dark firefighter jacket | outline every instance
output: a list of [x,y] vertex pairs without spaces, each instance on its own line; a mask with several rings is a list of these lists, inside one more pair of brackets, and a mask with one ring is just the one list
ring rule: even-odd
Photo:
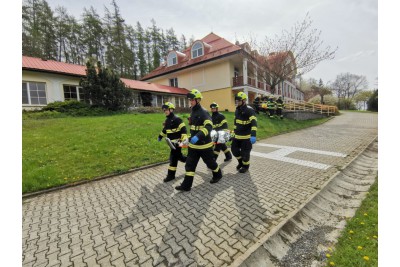
[[185,125],[181,118],[177,117],[174,113],[171,112],[166,118],[165,122],[164,123],[164,127],[161,132],[160,131],[159,137],[167,137],[172,141],[177,141],[182,138],[182,140],[187,138],[187,130]]
[[279,99],[276,101],[277,109],[283,109],[284,108],[284,104],[282,99]]
[[235,138],[238,139],[248,139],[252,136],[256,137],[257,125],[257,119],[255,113],[255,111],[250,107],[245,104],[236,108],[235,114],[234,125],[234,130]]
[[190,133],[191,137],[197,136],[200,139],[194,144],[189,143],[189,148],[200,149],[204,149],[208,148],[213,147],[213,143],[210,136],[210,132],[212,131],[213,125],[209,114],[199,103],[192,108],[190,118],[189,117]]
[[212,117],[213,129],[217,131],[228,129],[228,125],[225,116],[217,111],[212,113]]

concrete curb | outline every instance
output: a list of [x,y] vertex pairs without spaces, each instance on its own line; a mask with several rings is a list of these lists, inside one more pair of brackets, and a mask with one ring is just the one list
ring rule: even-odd
[[61,190],[72,187],[75,187],[84,184],[99,181],[108,178],[110,178],[130,173],[150,168],[158,166],[164,164],[168,163],[170,161],[165,161],[163,162],[155,163],[153,164],[140,167],[128,170],[128,171],[116,174],[105,175],[103,176],[92,178],[94,179],[79,181],[74,183],[58,186],[52,188],[24,194],[22,195],[22,199],[26,199],[29,198],[34,197],[48,193]]
[[243,254],[234,261],[229,267],[236,267],[240,266],[260,247],[270,238],[276,234],[284,225],[294,217],[310,202],[321,192],[323,188],[324,188],[337,176],[341,173],[342,169],[344,169],[348,166],[354,161],[373,143],[377,140],[378,136],[376,136],[368,145],[349,162],[346,164],[338,171],[327,180],[320,189],[313,194],[302,204],[295,210],[290,213],[284,220],[277,225],[274,229],[259,240]]

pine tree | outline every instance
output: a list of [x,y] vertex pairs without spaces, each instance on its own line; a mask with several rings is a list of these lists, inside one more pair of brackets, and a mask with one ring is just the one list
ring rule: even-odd
[[118,110],[126,110],[133,104],[133,91],[127,88],[121,80],[119,75],[114,71],[108,68],[104,69],[99,61],[97,63],[97,73],[95,67],[89,60],[86,64],[86,77],[81,79],[80,85],[82,86],[85,95],[85,99],[87,99],[91,102],[93,106],[106,108],[106,109],[115,111]]
[[97,61],[101,61],[104,66],[104,62],[105,64],[104,57],[104,36],[105,32],[103,28],[104,27],[99,15],[97,13],[95,9],[91,6],[89,10],[85,8],[82,17],[82,45],[84,46],[85,54],[85,58],[94,57]]
[[147,73],[147,63],[145,57],[145,40],[143,28],[142,28],[140,23],[138,22],[137,21],[136,34],[136,38],[138,42],[138,54],[137,54],[139,69],[140,77],[144,77]]

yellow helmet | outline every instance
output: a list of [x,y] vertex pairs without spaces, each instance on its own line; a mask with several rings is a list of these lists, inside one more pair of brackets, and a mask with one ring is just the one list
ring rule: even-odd
[[175,109],[174,103],[173,105],[171,102],[166,102],[163,106],[162,104],[162,109]]
[[210,108],[219,108],[219,105],[215,102],[213,102],[210,106]]
[[240,92],[235,95],[235,100],[242,100],[242,101],[247,99],[247,95],[243,92]]
[[187,94],[187,98],[192,99],[202,99],[202,95],[199,90],[195,89],[193,89]]

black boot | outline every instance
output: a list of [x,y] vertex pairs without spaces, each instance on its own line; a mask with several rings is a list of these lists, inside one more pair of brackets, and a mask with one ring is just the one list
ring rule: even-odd
[[243,166],[242,160],[240,158],[238,161],[239,163],[236,167],[237,171],[238,170]]
[[166,178],[163,179],[163,182],[167,182],[171,181],[175,179],[175,175],[176,171],[168,170],[168,174],[167,174]]
[[214,184],[212,183],[217,183],[222,177],[222,172],[220,168],[218,171],[219,172],[213,172],[213,177],[211,181],[210,182],[210,183]]
[[240,173],[244,173],[248,171],[249,167],[249,165],[243,165],[239,170]]
[[226,162],[231,160],[232,159],[232,155],[230,151],[229,151],[225,153],[225,157],[227,157],[223,160]]
[[181,191],[190,191],[192,186],[194,176],[193,178],[193,176],[189,176],[185,175],[185,177],[181,185],[175,187],[176,190]]

